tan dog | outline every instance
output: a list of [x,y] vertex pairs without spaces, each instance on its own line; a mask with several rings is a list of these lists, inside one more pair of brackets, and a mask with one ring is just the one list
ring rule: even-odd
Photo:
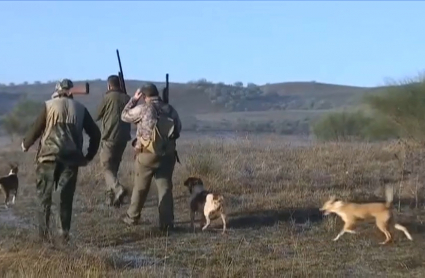
[[324,215],[334,213],[341,217],[345,223],[343,228],[341,231],[333,240],[334,241],[338,240],[346,232],[353,234],[357,233],[353,230],[355,223],[359,220],[363,220],[371,218],[375,218],[377,227],[384,233],[386,240],[379,244],[387,244],[392,238],[391,234],[388,230],[390,224],[394,224],[394,227],[398,230],[403,231],[406,236],[409,240],[413,240],[407,229],[403,226],[394,222],[393,214],[390,209],[392,207],[393,197],[393,189],[387,186],[385,190],[386,199],[386,203],[375,203],[361,204],[336,200],[336,197],[331,197],[323,206],[319,211],[324,211]]
[[[211,220],[215,220],[220,216],[222,220],[223,224],[223,235],[226,231],[226,216],[224,210],[224,198],[222,195],[214,194],[205,190],[202,180],[199,178],[194,177],[190,177],[184,182],[184,186],[188,188],[191,195],[190,198],[190,208],[191,228],[194,232],[195,230],[194,226],[195,214],[199,212],[202,216],[201,226],[203,232],[210,224]],[[202,226],[205,222],[205,224],[202,228]]]
[[17,194],[19,183],[17,175],[18,171],[18,166],[16,165],[9,164],[11,169],[10,170],[9,175],[1,177],[0,180],[0,188],[3,193],[5,196],[5,207],[8,208],[10,195],[13,195],[12,202],[12,204],[15,204],[15,201]]

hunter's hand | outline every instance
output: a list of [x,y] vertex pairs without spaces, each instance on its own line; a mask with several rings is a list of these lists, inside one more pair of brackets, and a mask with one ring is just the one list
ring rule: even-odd
[[142,99],[143,94],[141,88],[138,88],[135,93],[133,98],[138,101],[138,99],[139,101],[141,97]]

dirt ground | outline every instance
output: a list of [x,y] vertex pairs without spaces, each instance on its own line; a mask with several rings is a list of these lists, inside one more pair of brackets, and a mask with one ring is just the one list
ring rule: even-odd
[[[350,143],[297,145],[272,136],[256,137],[243,136],[229,139],[184,138],[177,143],[182,164],[176,166],[174,177],[175,214],[178,231],[168,234],[157,231],[157,205],[154,187],[142,213],[143,223],[135,227],[127,227],[120,220],[128,206],[117,209],[105,207],[104,183],[97,156],[90,165],[80,170],[71,232],[72,240],[68,249],[37,243],[35,213],[37,202],[35,197],[34,150],[25,154],[19,151],[18,145],[3,147],[0,156],[0,173],[8,174],[7,161],[18,161],[20,166],[20,189],[16,204],[7,209],[0,205],[0,277],[250,277],[425,277],[425,211],[422,151],[416,151],[406,154],[399,145],[391,143],[373,144]],[[393,230],[394,242],[384,246],[378,244],[385,238],[372,221],[359,225],[356,234],[346,234],[337,242],[331,241],[342,228],[342,221],[334,215],[324,217],[317,209],[332,195],[352,201],[384,201],[384,184],[393,184],[396,189],[394,209],[398,221],[407,226],[414,240],[409,242],[402,232]],[[222,193],[225,197],[228,214],[228,235],[221,235],[221,219],[216,220],[209,231],[192,233],[189,228],[188,193],[181,183],[188,175],[196,175],[203,179],[208,189]],[[128,147],[120,171],[121,181],[128,186],[132,186],[133,164],[131,149]]]

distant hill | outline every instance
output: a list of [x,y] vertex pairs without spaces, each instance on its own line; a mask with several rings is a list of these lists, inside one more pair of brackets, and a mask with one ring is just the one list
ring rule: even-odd
[[[300,133],[305,133],[310,120],[317,117],[326,112],[341,109],[358,105],[364,94],[379,92],[380,88],[369,88],[310,82],[292,82],[258,85],[250,83],[246,86],[239,82],[233,84],[213,83],[204,79],[186,83],[170,83],[170,103],[179,111],[186,128],[193,129],[203,129],[206,125],[208,129],[233,129],[235,123],[244,122],[243,126],[249,126],[251,122],[265,123],[275,125],[287,124],[297,122],[297,126],[301,124],[303,131]],[[25,84],[9,86],[0,86],[0,114],[6,114],[20,98],[24,97],[39,101],[44,101],[50,98],[55,86],[54,82],[49,83]],[[94,114],[106,90],[106,80],[81,80],[74,83],[90,82],[90,95],[76,97]],[[126,86],[129,94],[133,94],[135,90],[148,81],[126,80]],[[165,82],[154,82],[160,90],[165,86]]]

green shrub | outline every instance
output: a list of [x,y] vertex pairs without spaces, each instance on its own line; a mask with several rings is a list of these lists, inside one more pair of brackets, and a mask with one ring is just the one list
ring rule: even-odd
[[423,142],[425,141],[425,80],[422,76],[418,78],[409,79],[396,83],[392,84],[384,89],[380,94],[374,95],[369,95],[365,97],[365,101],[372,109],[374,111],[382,117],[395,129],[401,137],[412,139]]
[[8,135],[12,137],[16,135],[21,135],[25,133],[33,123],[40,112],[44,104],[42,103],[26,99],[21,99],[14,107],[12,111],[5,115],[5,116],[1,121],[1,126]]
[[421,75],[417,78],[406,79],[400,82],[393,82],[376,93],[365,96],[364,101],[371,109],[372,113],[368,114],[362,111],[348,113],[348,112],[335,113],[324,116],[317,122],[312,127],[313,132],[319,140],[348,140],[352,139],[371,140],[384,140],[398,137],[417,141],[423,143],[425,142],[425,80]]
[[369,115],[362,111],[350,112],[335,112],[324,116],[311,126],[314,134],[319,140],[330,141],[366,140],[374,141],[375,140],[380,140],[397,137],[397,132],[385,118],[374,115],[375,116]]

